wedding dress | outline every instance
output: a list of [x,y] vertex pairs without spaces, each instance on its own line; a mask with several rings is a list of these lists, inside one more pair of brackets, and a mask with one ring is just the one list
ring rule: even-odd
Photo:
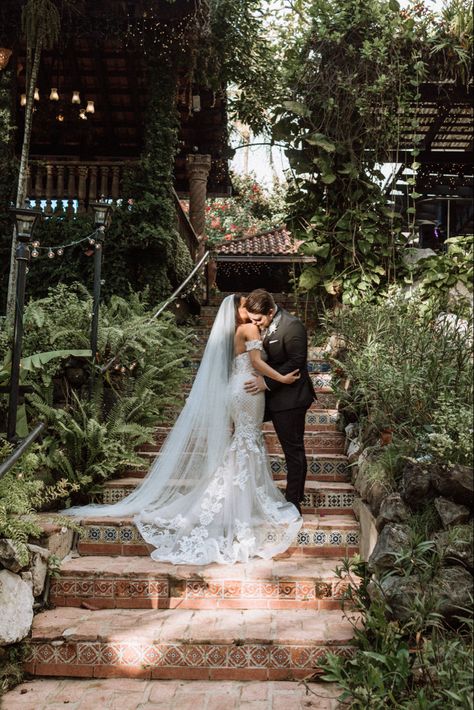
[[153,546],[152,559],[178,564],[203,565],[212,563],[233,564],[256,556],[268,559],[287,549],[295,538],[302,524],[302,519],[294,505],[287,502],[273,480],[262,432],[265,397],[263,392],[253,396],[244,391],[244,382],[254,375],[248,351],[255,348],[263,349],[260,340],[246,342],[247,351],[234,357],[235,314],[233,297],[227,297],[222,304],[211,332],[195,382],[184,408],[164,444],[161,452],[141,486],[124,500],[112,505],[91,505],[69,509],[64,513],[86,517],[94,515],[109,516],[134,515],[134,521],[145,541]]

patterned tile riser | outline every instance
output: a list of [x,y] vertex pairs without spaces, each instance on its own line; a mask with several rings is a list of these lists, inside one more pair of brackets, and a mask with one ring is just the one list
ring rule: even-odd
[[85,600],[93,600],[100,607],[112,608],[116,606],[131,608],[145,606],[144,602],[148,601],[151,608],[201,608],[201,602],[213,602],[220,608],[225,608],[228,601],[231,608],[235,608],[238,603],[244,608],[249,601],[253,603],[260,602],[262,608],[280,607],[288,602],[290,607],[297,609],[301,605],[313,602],[314,609],[318,608],[317,601],[322,601],[324,608],[332,607],[339,608],[344,590],[343,583],[338,579],[320,581],[312,579],[287,581],[279,579],[251,582],[236,580],[218,580],[204,581],[200,578],[187,580],[159,579],[135,579],[111,577],[101,579],[63,576],[52,581],[50,599],[53,604],[78,606]]
[[[132,524],[126,524],[118,526],[104,524],[100,525],[83,523],[82,527],[84,532],[80,542],[80,549],[86,550],[88,544],[96,545],[105,544],[109,546],[128,546],[143,545],[143,541],[136,527]],[[359,529],[348,529],[313,530],[303,527],[291,547],[313,547],[317,548],[328,547],[352,547],[359,545]]]
[[339,656],[347,657],[355,651],[345,644],[331,645],[330,649],[323,645],[244,643],[240,645],[207,643],[147,643],[131,640],[127,641],[79,641],[71,642],[55,641],[30,643],[26,660],[26,669],[33,674],[44,675],[66,675],[69,667],[71,675],[79,675],[85,677],[103,677],[113,668],[115,677],[126,677],[139,671],[141,677],[171,677],[165,672],[179,669],[186,677],[186,670],[192,671],[195,678],[226,679],[226,671],[230,679],[252,679],[252,671],[260,671],[258,678],[262,680],[280,675],[281,679],[300,678],[318,669],[320,663],[329,651]]
[[[320,509],[329,509],[338,512],[341,510],[347,510],[352,509],[354,498],[354,493],[350,492],[344,492],[328,493],[322,492],[314,493],[312,492],[305,495],[303,503],[303,509],[317,510]],[[112,504],[120,501],[134,490],[134,486],[108,488],[104,490],[102,501],[107,504]]]

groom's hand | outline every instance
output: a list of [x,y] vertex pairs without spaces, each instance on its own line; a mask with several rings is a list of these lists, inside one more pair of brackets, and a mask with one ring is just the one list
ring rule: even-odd
[[246,381],[244,384],[244,388],[246,392],[252,394],[256,394],[267,389],[265,382],[263,377],[259,375],[250,380]]

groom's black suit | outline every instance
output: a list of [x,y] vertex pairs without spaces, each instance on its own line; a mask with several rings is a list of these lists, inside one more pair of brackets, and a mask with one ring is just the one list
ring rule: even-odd
[[301,377],[291,385],[285,385],[267,377],[263,378],[267,386],[265,420],[271,419],[283,450],[287,465],[287,478],[286,499],[300,509],[300,503],[303,499],[307,467],[304,443],[304,434],[306,411],[316,397],[310,376],[307,369],[307,335],[303,324],[299,319],[279,307],[272,321],[276,327],[273,331],[272,324],[263,340],[263,345],[266,352],[268,364],[283,375],[296,369],[300,369]]

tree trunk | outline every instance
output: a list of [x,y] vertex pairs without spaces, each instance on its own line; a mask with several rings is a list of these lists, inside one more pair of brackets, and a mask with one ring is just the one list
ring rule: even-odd
[[[27,174],[33,117],[34,93],[35,88],[39,71],[41,52],[41,43],[39,40],[35,47],[34,56],[27,86],[27,102],[25,108],[25,114],[24,133],[19,171],[16,202],[16,207],[20,208],[24,206],[26,198],[27,184]],[[16,278],[16,226],[13,232],[10,265],[6,315],[7,317],[7,322],[13,323],[15,304]]]

